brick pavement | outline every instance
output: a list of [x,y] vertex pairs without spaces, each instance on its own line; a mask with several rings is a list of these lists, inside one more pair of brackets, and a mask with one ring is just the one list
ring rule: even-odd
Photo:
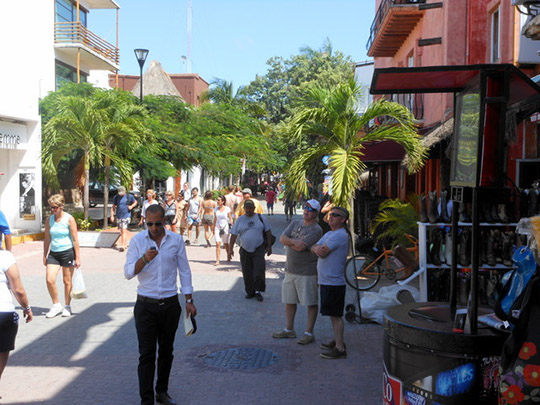
[[[283,249],[277,241],[275,252],[270,258],[265,299],[263,303],[245,299],[237,252],[232,263],[214,267],[215,247],[188,246],[188,254],[193,272],[199,331],[188,339],[179,331],[176,341],[175,358],[170,383],[170,394],[182,404],[301,404],[381,404],[383,330],[380,325],[363,325],[346,323],[345,334],[349,357],[344,360],[324,360],[319,357],[319,343],[333,337],[329,319],[319,317],[315,327],[316,344],[301,347],[293,340],[274,340],[270,334],[284,326],[284,307],[280,302],[282,270],[284,259]],[[137,343],[132,313],[135,298],[137,280],[126,281],[123,277],[124,254],[112,249],[82,248],[82,263],[89,299],[72,302],[74,314],[71,318],[46,319],[44,315],[50,306],[50,300],[46,291],[42,259],[42,242],[32,242],[13,247],[36,317],[32,323],[20,325],[15,349],[12,353],[0,384],[0,404],[137,404]],[[227,370],[208,365],[204,361],[204,356],[218,350],[239,347],[265,348],[279,355],[279,362],[266,368],[238,371]],[[278,202],[275,216],[269,216],[275,236],[279,235],[287,224]],[[296,331],[301,334],[306,321],[305,309],[300,307],[297,314]],[[347,302],[352,302],[355,294],[348,290]]]

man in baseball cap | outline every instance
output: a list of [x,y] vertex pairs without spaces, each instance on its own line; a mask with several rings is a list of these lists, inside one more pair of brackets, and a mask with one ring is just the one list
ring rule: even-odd
[[320,208],[319,202],[313,199],[307,201],[303,213],[303,218],[292,221],[282,234],[279,241],[285,246],[286,254],[285,274],[282,286],[282,301],[285,305],[286,324],[284,329],[274,333],[272,337],[276,339],[297,338],[294,328],[294,321],[298,303],[307,308],[307,322],[304,334],[297,340],[298,344],[304,345],[313,343],[315,339],[313,332],[318,310],[317,256],[310,252],[310,247],[319,241],[323,234],[322,228],[317,224],[317,219]]
[[252,196],[252,190],[249,188],[245,188],[242,190],[243,198],[243,199],[238,206],[236,212],[235,210],[235,215],[237,218],[245,214],[244,205],[244,204],[246,200],[250,200],[254,202],[255,208],[255,213],[258,214],[262,214],[264,213],[263,209],[258,200],[254,199]]

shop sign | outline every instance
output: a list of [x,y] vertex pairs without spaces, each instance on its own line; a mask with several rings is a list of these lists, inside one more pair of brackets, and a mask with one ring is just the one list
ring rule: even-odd
[[474,363],[467,363],[446,371],[439,373],[436,379],[436,394],[438,394],[447,397],[468,393],[472,389],[476,375]]
[[25,125],[17,124],[8,122],[0,121],[0,149],[6,149],[23,150],[27,149],[27,144],[28,140],[27,133],[27,129]]

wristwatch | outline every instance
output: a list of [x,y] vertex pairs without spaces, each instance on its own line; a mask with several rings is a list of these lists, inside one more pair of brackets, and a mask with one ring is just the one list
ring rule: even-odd
[[192,304],[194,301],[194,300],[190,298],[191,299],[186,299],[186,301],[184,302]]

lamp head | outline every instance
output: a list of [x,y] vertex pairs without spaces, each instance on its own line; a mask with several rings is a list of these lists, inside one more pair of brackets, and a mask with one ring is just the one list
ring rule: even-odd
[[146,59],[149,52],[149,50],[145,49],[135,49],[134,52],[138,61],[140,67],[142,68],[144,64]]

